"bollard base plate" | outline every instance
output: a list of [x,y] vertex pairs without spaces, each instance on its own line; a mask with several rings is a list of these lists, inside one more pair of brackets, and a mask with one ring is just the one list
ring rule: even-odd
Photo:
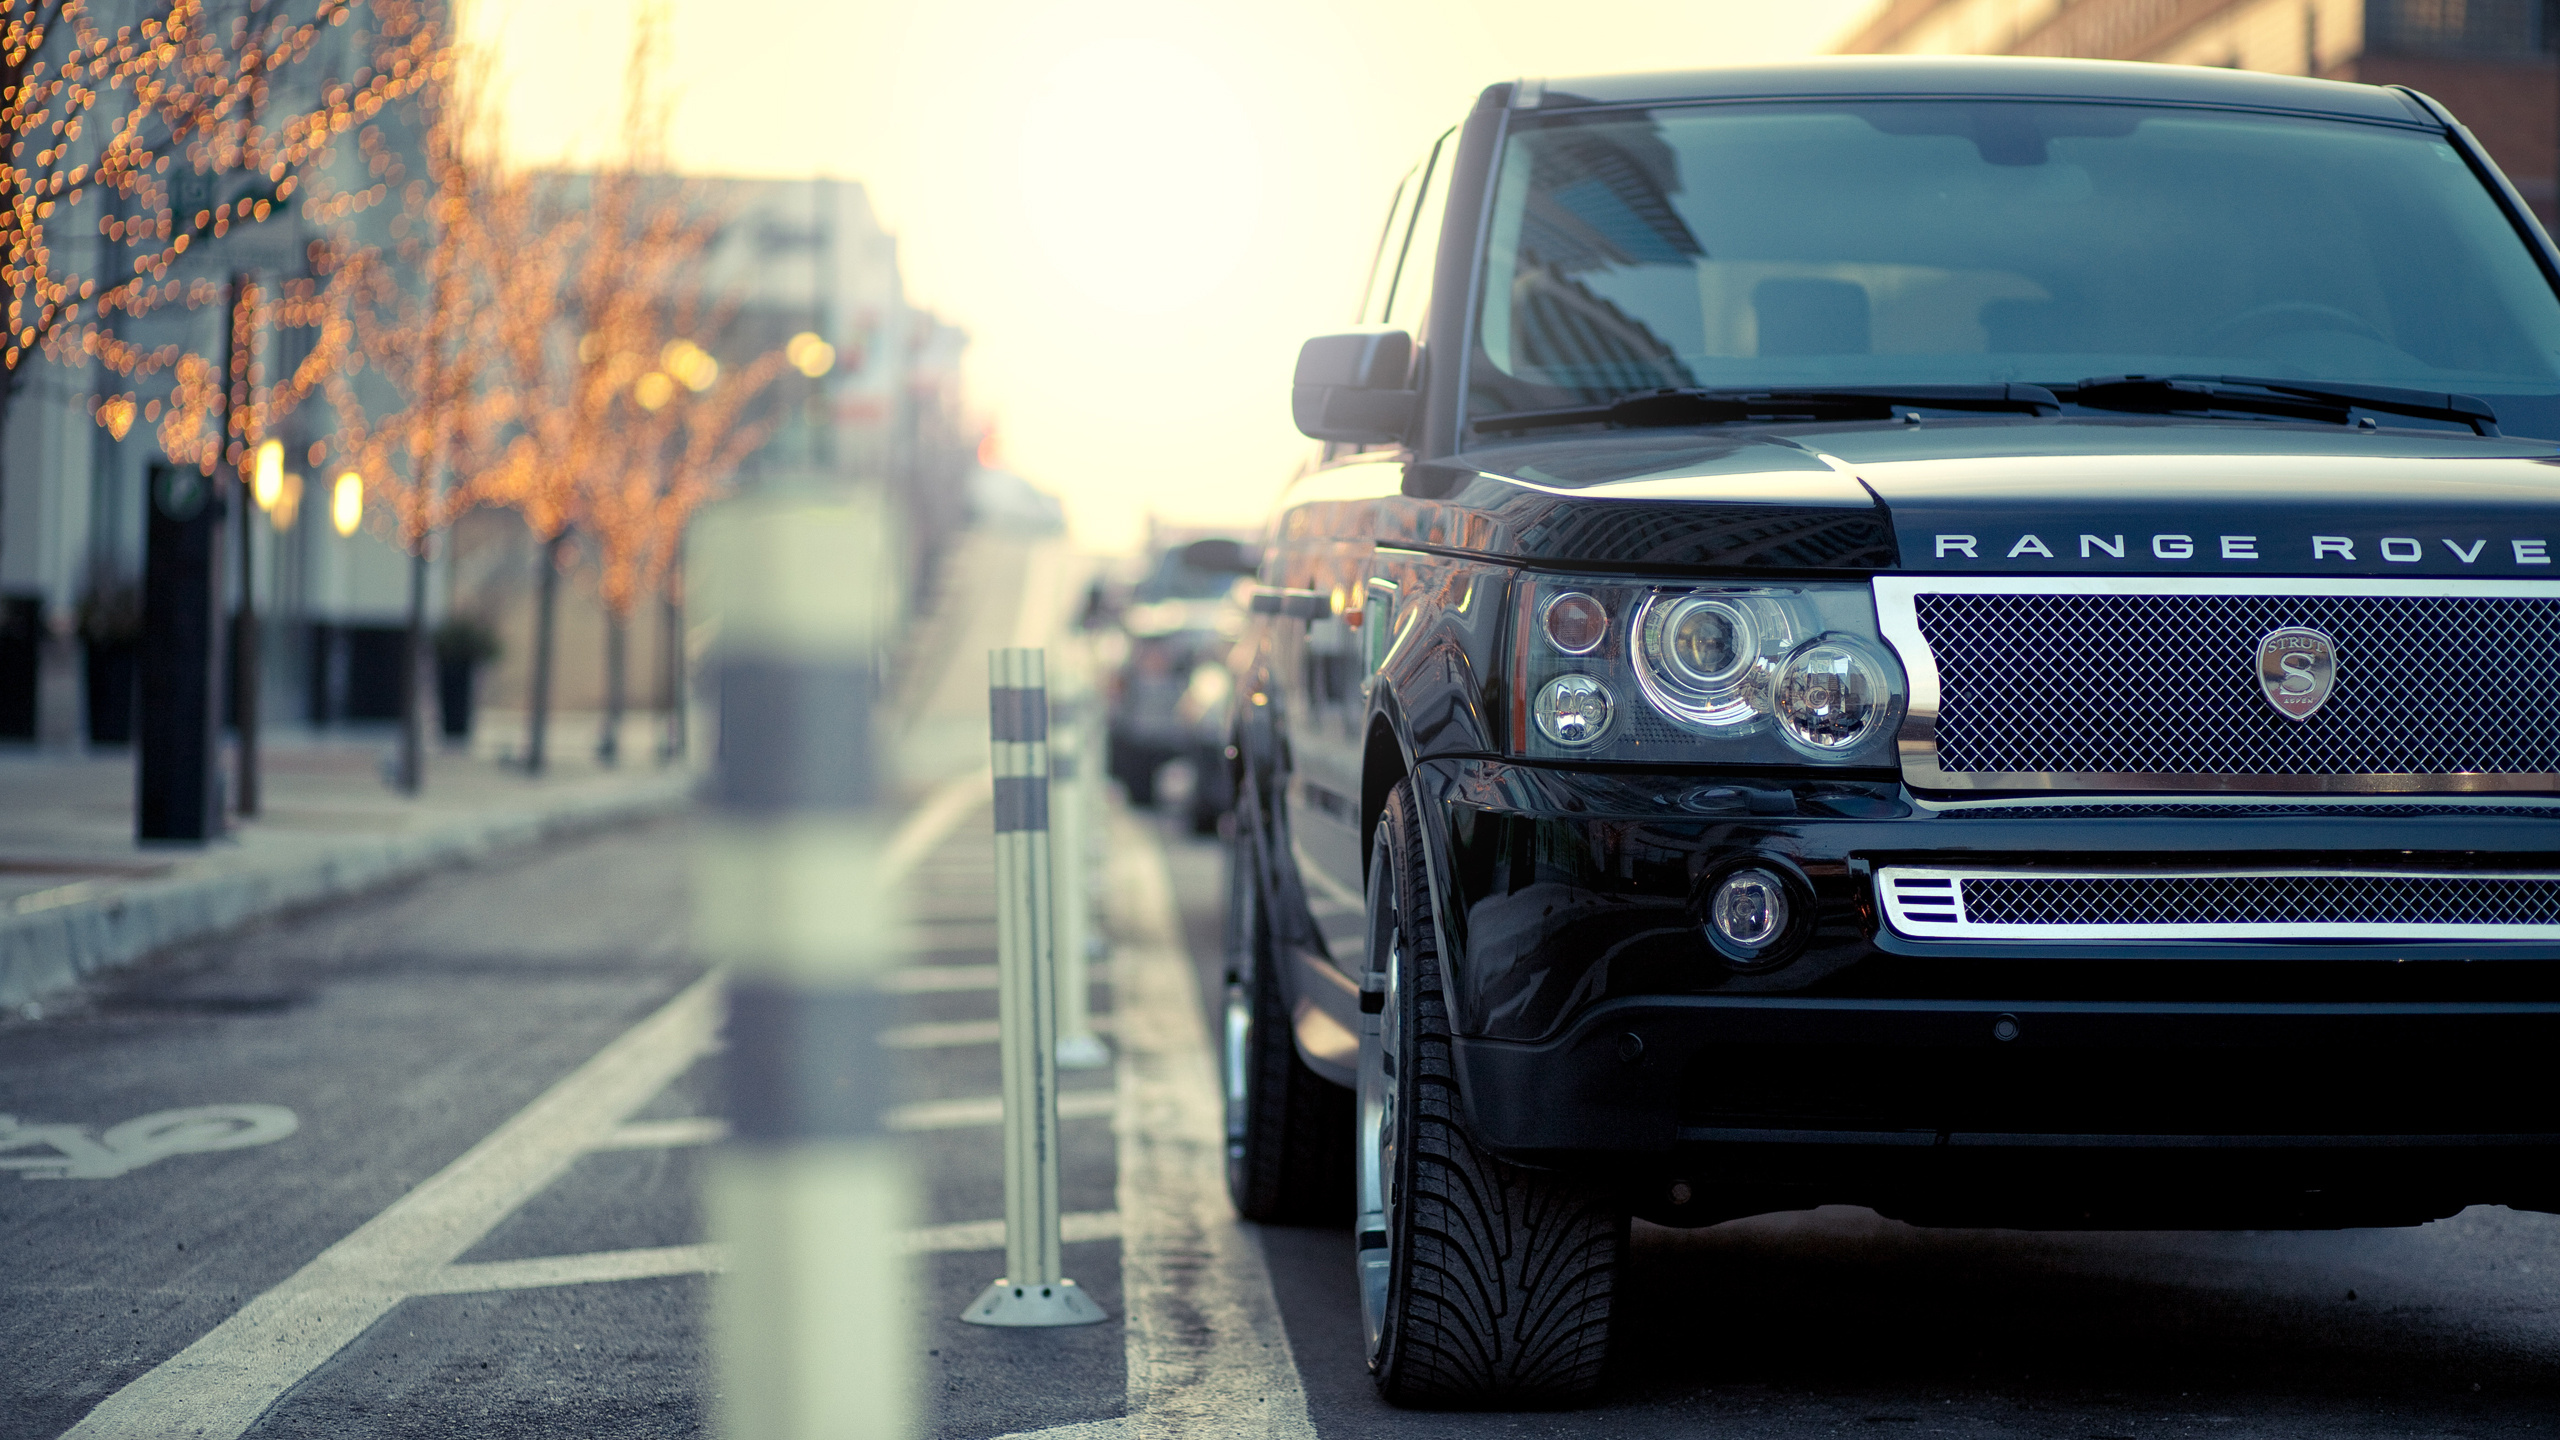
[[1004,1327],[1052,1327],[1099,1323],[1109,1318],[1099,1305],[1070,1278],[1039,1286],[1017,1286],[1001,1277],[975,1298],[959,1318],[968,1323]]
[[1057,1041],[1054,1054],[1055,1065],[1064,1069],[1093,1069],[1108,1066],[1112,1061],[1112,1052],[1102,1040],[1092,1035],[1070,1037],[1062,1037]]

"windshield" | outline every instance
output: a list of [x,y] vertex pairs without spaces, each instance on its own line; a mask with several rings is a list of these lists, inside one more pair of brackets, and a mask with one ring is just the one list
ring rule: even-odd
[[1524,121],[1509,140],[1497,186],[1470,391],[1470,416],[1580,404],[1659,386],[1884,385],[2021,381],[2048,385],[2113,374],[2225,373],[2461,391],[2489,401],[2509,433],[2560,435],[2560,301],[2488,190],[2441,135],[2417,129],[2206,110],[2002,101],[1700,106]]

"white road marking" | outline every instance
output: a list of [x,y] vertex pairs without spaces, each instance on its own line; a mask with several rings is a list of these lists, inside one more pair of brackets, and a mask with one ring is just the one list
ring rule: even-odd
[[998,966],[991,964],[951,964],[902,968],[879,975],[877,983],[880,989],[893,994],[913,994],[994,991],[998,983]]
[[1109,884],[1120,969],[1116,991],[1121,1105],[1117,1120],[1127,1387],[1126,1416],[1032,1432],[1043,1440],[1136,1440],[1141,1437],[1255,1437],[1261,1440],[1315,1440],[1304,1393],[1259,1244],[1234,1215],[1224,1192],[1224,1128],[1219,1084],[1201,1019],[1198,990],[1159,839],[1125,812],[1114,815]]
[[[571,1262],[597,1269],[677,1263],[670,1256],[710,1251],[708,1246],[631,1253],[640,1258],[560,1257],[554,1270],[529,1269],[552,1261],[498,1262],[504,1269],[481,1271],[451,1263],[514,1210],[557,1179],[579,1155],[635,1130],[625,1120],[714,1046],[723,975],[714,970],[609,1045],[441,1171],[181,1352],[100,1402],[63,1440],[129,1436],[141,1440],[184,1434],[191,1440],[236,1440],[282,1395],[412,1293],[452,1293],[453,1271],[501,1276],[576,1272]],[[989,772],[982,769],[941,784],[904,820],[882,856],[890,881],[901,879],[992,795]],[[636,1277],[615,1271],[599,1279]]]
[[725,1268],[724,1258],[715,1244],[690,1245],[444,1266],[411,1278],[408,1287],[412,1295],[471,1293],[715,1273]]
[[631,1149],[678,1148],[715,1143],[725,1138],[728,1132],[726,1121],[713,1117],[686,1117],[686,1118],[628,1122],[608,1132],[588,1148],[595,1151]]
[[[913,1132],[997,1125],[1002,1121],[1002,1100],[999,1095],[920,1102],[895,1108],[883,1118],[888,1129]],[[1114,1091],[1094,1089],[1059,1091],[1056,1110],[1061,1119],[1089,1118],[1113,1115],[1117,1109]]]
[[1303,1390],[1258,1240],[1234,1213],[1225,1191],[1225,1131],[1221,1085],[1201,1018],[1200,996],[1160,838],[1126,811],[1115,813],[1108,882],[1119,969],[1115,988],[1122,1103],[1118,1119],[1118,1203],[1124,1218],[1122,1287],[1126,1302],[1127,1431],[1137,1436],[1315,1438]]
[[[879,1032],[877,1043],[891,1049],[930,1049],[997,1043],[1000,1038],[999,1020],[988,1019],[948,1022],[924,1022],[895,1027]],[[1094,1031],[1108,1033],[1113,1027],[1111,1016],[1096,1016],[1089,1021]]]
[[919,1049],[942,1048],[996,1043],[1000,1038],[1000,1022],[993,1019],[949,1022],[925,1022],[894,1027],[881,1031],[877,1037],[877,1044],[890,1049]]
[[[998,984],[998,966],[991,964],[943,964],[906,967],[884,973],[877,982],[884,991],[899,994],[948,993],[994,991]],[[1108,963],[1095,963],[1089,966],[1090,979],[1101,980],[1108,979]]]
[[[910,1230],[905,1240],[909,1254],[944,1253],[1003,1250],[1005,1243],[1004,1220],[1000,1219],[956,1223]],[[1068,1212],[1061,1215],[1061,1243],[1078,1243],[1119,1239],[1124,1228],[1118,1212]]]
[[34,914],[83,901],[124,881],[101,879],[88,879],[33,892],[19,896],[12,903],[13,913],[21,916]]
[[980,806],[992,803],[992,769],[983,766],[937,786],[905,819],[883,854],[883,869],[891,881],[902,877],[912,870]]
[[615,1128],[712,1047],[723,976],[714,971],[610,1044],[441,1171],[181,1352],[114,1393],[67,1433],[64,1440],[185,1435],[197,1440],[231,1440],[243,1433],[285,1392],[361,1334],[409,1293],[405,1281],[419,1272],[450,1264],[522,1204],[557,1179],[594,1140]]
[[259,1103],[187,1107],[151,1113],[110,1127],[94,1140],[81,1124],[22,1124],[14,1117],[0,1113],[0,1153],[40,1147],[52,1153],[0,1154],[0,1170],[16,1169],[28,1180],[111,1179],[171,1155],[236,1149],[272,1143],[294,1133],[299,1125],[293,1110]]

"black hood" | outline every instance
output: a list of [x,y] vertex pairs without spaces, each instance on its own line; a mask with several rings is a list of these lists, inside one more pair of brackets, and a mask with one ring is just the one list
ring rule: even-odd
[[1820,571],[1925,570],[2025,573],[2438,575],[2545,578],[2560,570],[2560,448],[2547,441],[2275,423],[2075,418],[1788,427],[1739,433],[1620,432],[1483,448],[1409,476],[1406,492],[1441,500],[1417,508],[1415,540],[1547,563]]

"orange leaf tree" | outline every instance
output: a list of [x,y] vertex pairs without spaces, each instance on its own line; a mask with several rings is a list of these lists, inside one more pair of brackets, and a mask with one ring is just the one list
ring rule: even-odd
[[[74,362],[96,360],[125,377],[167,370],[182,358],[176,348],[141,349],[119,336],[118,325],[176,300],[201,305],[221,295],[218,281],[172,273],[192,248],[266,220],[289,204],[330,139],[411,89],[432,41],[409,0],[400,0],[376,18],[379,43],[368,65],[348,76],[324,76],[313,54],[323,34],[372,9],[361,0],[238,0],[217,9],[206,0],[164,0],[128,24],[110,24],[93,0],[0,0],[0,138],[8,146],[0,182],[0,422],[39,356]],[[108,396],[97,417],[119,430],[132,423],[133,396]]]

